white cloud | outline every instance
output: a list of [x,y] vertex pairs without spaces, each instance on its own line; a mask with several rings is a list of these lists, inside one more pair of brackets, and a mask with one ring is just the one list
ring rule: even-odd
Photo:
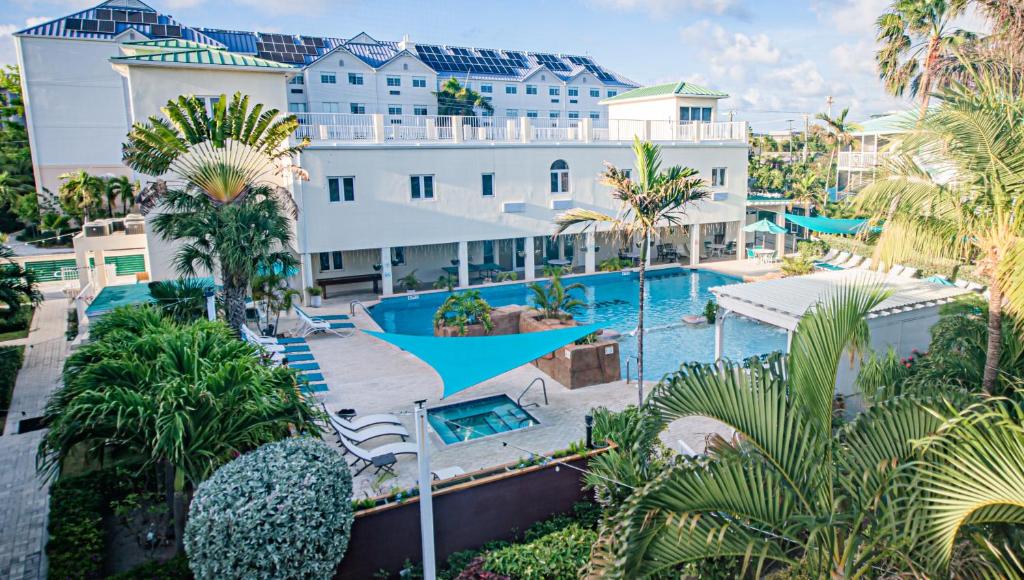
[[829,53],[831,63],[841,72],[847,75],[874,75],[876,70],[875,63],[875,57],[876,47],[874,43],[862,41],[856,43],[838,44],[833,47]]
[[16,64],[16,55],[13,34],[25,28],[46,22],[53,18],[42,16],[28,18],[23,24],[4,23],[0,23],[0,65],[12,64]]
[[825,0],[814,5],[813,8],[822,22],[833,27],[836,33],[863,36],[869,36],[873,38],[875,34],[875,23],[878,17],[891,6],[893,0]]
[[609,8],[622,11],[645,11],[653,17],[677,16],[696,12],[722,15],[745,16],[747,12],[739,0],[589,0],[589,3],[600,8]]

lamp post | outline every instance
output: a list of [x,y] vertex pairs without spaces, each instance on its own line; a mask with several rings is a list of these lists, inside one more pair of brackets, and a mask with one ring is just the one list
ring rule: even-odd
[[433,512],[432,507],[432,493],[431,476],[426,435],[427,434],[425,400],[415,401],[415,429],[417,440],[417,453],[419,472],[419,501],[422,550],[423,576],[425,580],[436,580]]
[[215,292],[214,288],[210,287],[205,290],[204,295],[206,299],[206,303],[207,317],[209,321],[215,321],[216,317],[215,298]]

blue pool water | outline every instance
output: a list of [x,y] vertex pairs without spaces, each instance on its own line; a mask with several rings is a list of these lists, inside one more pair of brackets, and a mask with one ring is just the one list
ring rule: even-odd
[[[689,314],[702,314],[706,302],[714,297],[708,288],[741,282],[738,278],[713,272],[674,268],[648,272],[646,288],[647,295],[645,357],[645,378],[656,379],[679,368],[684,362],[712,362],[714,357],[714,326],[692,327],[681,322],[682,317]],[[584,323],[599,323],[622,334],[620,345],[624,373],[626,357],[636,358],[636,338],[628,334],[636,328],[638,308],[638,275],[633,271],[566,278],[564,283],[583,283],[586,289],[575,293],[588,305],[574,316]],[[448,293],[441,292],[419,296],[412,300],[404,296],[385,299],[371,310],[373,318],[386,332],[420,335],[432,335],[432,317]],[[784,349],[785,331],[747,319],[728,317],[725,323],[724,356],[736,360]],[[493,307],[517,304],[530,304],[530,292],[525,283],[479,289],[481,295]]]
[[473,439],[524,428],[538,424],[535,418],[517,405],[511,398],[504,394],[430,409],[428,413],[428,421],[434,430],[446,444]]

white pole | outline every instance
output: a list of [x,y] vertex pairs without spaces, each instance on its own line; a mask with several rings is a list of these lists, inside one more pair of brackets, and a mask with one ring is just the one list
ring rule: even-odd
[[424,580],[436,580],[433,513],[432,504],[432,483],[427,442],[426,413],[424,406],[425,400],[416,401],[415,418],[415,428],[418,448],[417,453],[419,472],[419,493],[420,521],[422,546],[423,574]]
[[208,289],[205,294],[206,300],[207,317],[209,321],[216,321],[215,293],[212,289]]

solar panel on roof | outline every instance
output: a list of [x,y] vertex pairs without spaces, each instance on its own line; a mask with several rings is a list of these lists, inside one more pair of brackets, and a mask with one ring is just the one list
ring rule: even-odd
[[111,10],[111,20],[118,22],[128,22],[128,17],[127,12],[123,10]]
[[143,23],[142,13],[140,12],[128,12],[128,22],[133,23]]
[[98,21],[91,19],[81,19],[82,26],[82,30],[89,32],[94,32],[98,31]]
[[324,39],[320,38],[315,38],[313,39],[314,43],[314,47],[315,46],[319,48],[324,48],[326,45]]
[[107,9],[97,9],[94,15],[97,20],[112,20],[111,10]]
[[147,24],[155,24],[159,23],[159,16],[155,13],[147,12],[143,14],[143,22]]
[[105,33],[114,33],[116,30],[116,24],[114,21],[106,20],[98,21],[98,31]]
[[65,20],[65,28],[68,30],[82,30],[82,21],[79,19],[72,19],[70,18]]
[[163,37],[167,36],[166,25],[153,25],[151,28],[153,36]]
[[180,38],[182,35],[181,31],[181,27],[177,25],[167,25],[166,28],[168,37]]

